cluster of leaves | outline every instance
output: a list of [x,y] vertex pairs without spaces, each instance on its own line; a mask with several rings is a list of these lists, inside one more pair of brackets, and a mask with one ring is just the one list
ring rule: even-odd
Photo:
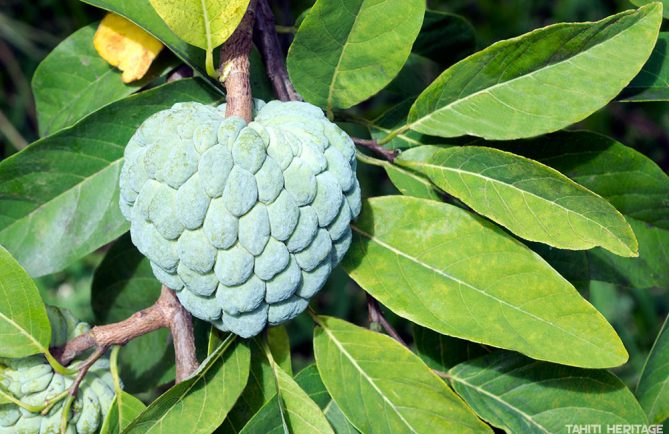
[[[669,287],[667,245],[669,241],[669,178],[653,161],[616,140],[588,131],[560,131],[615,100],[627,102],[669,100],[666,34],[660,32],[663,6],[656,2],[592,23],[554,25],[491,46],[457,62],[474,50],[474,30],[462,17],[426,9],[423,0],[348,0],[341,2],[319,0],[300,19],[286,60],[291,80],[305,100],[323,108],[331,118],[359,124],[383,147],[402,151],[393,162],[359,154],[360,162],[382,167],[402,195],[369,199],[353,228],[354,242],[342,268],[367,292],[395,314],[413,323],[414,351],[387,336],[314,312],[314,363],[293,376],[289,340],[283,327],[269,330],[267,338],[243,341],[221,336],[196,323],[204,363],[194,375],[156,398],[151,392],[175,376],[166,330],[141,337],[122,348],[120,369],[126,385],[105,423],[105,432],[340,432],[492,432],[491,425],[509,432],[565,432],[567,425],[661,423],[669,417],[669,327],[665,322],[642,372],[635,395],[607,369],[625,364],[628,354],[609,322],[577,291],[594,279],[641,290]],[[142,81],[125,84],[93,48],[94,23],[70,35],[42,63],[32,79],[42,138],[0,164],[0,242],[33,277],[53,273],[100,247],[117,239],[96,271],[92,290],[94,310],[98,324],[119,321],[156,300],[160,287],[147,263],[130,242],[118,205],[118,180],[125,144],[145,118],[182,100],[216,104],[224,99],[219,82],[212,78],[213,48],[225,40],[239,19],[216,20],[224,11],[243,11],[248,1],[193,1],[193,14],[179,12],[169,0],[85,0],[128,19],[160,41],[173,54],[160,57]],[[6,251],[0,250],[0,358],[44,353],[56,369],[62,369],[48,352],[49,325],[31,280]],[[258,54],[252,54],[254,96],[272,99]],[[355,106],[370,99],[397,103],[375,119],[361,118]],[[201,77],[162,84],[166,72],[183,61]],[[420,75],[426,66],[445,70],[425,88]],[[151,402],[147,408],[131,392]]]

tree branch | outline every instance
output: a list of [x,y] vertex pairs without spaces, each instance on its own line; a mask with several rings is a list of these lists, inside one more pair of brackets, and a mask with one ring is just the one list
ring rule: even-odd
[[373,323],[378,323],[385,330],[387,334],[400,343],[406,347],[410,348],[400,335],[388,321],[381,310],[380,306],[378,302],[374,297],[367,293],[367,300],[369,321],[371,325]]
[[359,146],[365,147],[382,156],[388,161],[393,162],[397,156],[397,152],[393,150],[386,149],[377,143],[377,141],[372,139],[363,139],[355,137],[351,137],[354,143]]
[[62,365],[68,365],[80,354],[93,347],[100,349],[106,349],[113,345],[123,345],[131,340],[161,328],[169,328],[173,336],[174,343],[177,375],[177,382],[181,381],[197,369],[198,363],[196,358],[191,316],[179,302],[174,292],[167,287],[163,286],[158,300],[151,306],[118,323],[93,327],[90,331],[70,340],[65,346],[51,350],[54,356]]
[[[277,97],[282,101],[303,101],[295,89],[289,77],[280,43],[277,35],[275,18],[267,0],[257,0],[254,41],[261,53],[266,69],[267,74],[272,84]],[[351,137],[357,145],[365,147],[382,156],[391,163],[397,155],[395,151],[388,150],[379,145],[376,140],[370,140]]]
[[237,116],[243,118],[247,123],[252,122],[253,100],[250,83],[250,68],[249,55],[252,45],[253,23],[254,23],[256,0],[251,0],[244,16],[233,34],[223,45],[221,49],[221,80],[226,88],[226,117]]
[[180,311],[169,321],[169,328],[173,338],[173,344],[175,352],[176,378],[177,383],[181,382],[193,373],[198,368],[199,364],[196,355],[192,318],[190,314],[179,304]]
[[282,101],[302,101],[302,99],[293,86],[289,78],[283,54],[276,30],[276,22],[271,8],[267,0],[258,0],[257,6],[255,27],[254,40],[261,53],[266,69],[267,74],[271,81],[277,97]]
[[80,367],[76,377],[68,392],[69,395],[75,397],[77,394],[80,386],[85,376],[94,363],[104,355],[107,349],[108,348],[102,347],[98,347],[83,363]]

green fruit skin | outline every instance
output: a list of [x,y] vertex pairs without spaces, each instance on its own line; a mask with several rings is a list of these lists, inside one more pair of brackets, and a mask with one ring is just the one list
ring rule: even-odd
[[[0,388],[20,401],[33,406],[42,406],[49,400],[60,394],[71,386],[75,376],[65,376],[55,372],[41,354],[18,359],[0,358]],[[109,360],[105,358],[99,360],[92,366],[81,384],[77,397],[72,405],[67,428],[67,434],[92,434],[98,432],[111,406],[114,395],[113,379],[109,370]],[[30,412],[12,403],[0,404],[0,434],[59,434],[64,401],[60,400],[46,415]],[[52,344],[57,346],[89,330],[91,326],[77,320],[66,310],[47,306],[47,311],[52,328]],[[71,365],[76,367],[77,361]]]
[[191,102],[177,104],[152,116],[143,123],[127,145],[120,180],[120,204],[122,212],[130,222],[132,241],[150,261],[156,278],[176,292],[180,301],[194,316],[246,338],[258,334],[268,325],[278,325],[293,318],[305,310],[311,298],[319,291],[351,245],[350,223],[360,212],[360,189],[356,174],[355,146],[349,136],[325,117],[320,109],[307,103],[273,101],[267,104],[256,100],[254,119],[249,125],[242,118],[225,118],[225,105],[213,107]]

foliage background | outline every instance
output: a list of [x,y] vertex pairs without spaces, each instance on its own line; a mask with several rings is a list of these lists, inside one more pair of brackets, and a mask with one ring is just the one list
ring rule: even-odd
[[[5,158],[38,137],[34,105],[30,87],[30,79],[40,61],[62,40],[77,29],[103,17],[103,11],[88,6],[77,0],[0,0],[0,88],[3,96],[0,100],[0,158]],[[476,29],[478,50],[498,40],[512,37],[555,22],[595,20],[632,7],[624,0],[453,0],[432,0],[427,2],[431,8],[458,13],[470,20]],[[588,299],[610,320],[630,353],[630,363],[616,373],[632,388],[636,382],[635,373],[639,373],[663,319],[669,311],[669,295],[667,289],[641,290],[620,287],[602,282],[591,282]],[[613,103],[573,128],[585,128],[603,133],[639,150],[657,162],[665,171],[669,171],[669,113],[666,103],[630,104]],[[104,255],[104,248],[71,265],[66,271],[38,279],[38,285],[46,302],[71,309],[82,320],[90,321],[94,318],[90,306],[90,289],[93,271]],[[366,324],[365,296],[342,271],[337,271],[316,301],[321,305],[318,312],[347,319],[358,324]],[[311,348],[312,321],[304,315],[288,325],[297,370],[307,363]],[[365,195],[378,195],[394,191],[381,171],[369,165],[359,165]],[[288,26],[313,2],[308,0],[274,0],[278,24]],[[409,341],[411,337],[408,326],[388,312],[391,319]],[[362,105],[366,113],[382,111],[385,107]],[[284,42],[287,46],[289,35],[283,35]],[[426,76],[435,73],[427,68]]]

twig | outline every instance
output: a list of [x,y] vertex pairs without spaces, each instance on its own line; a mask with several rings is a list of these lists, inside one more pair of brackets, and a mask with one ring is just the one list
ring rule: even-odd
[[79,366],[79,370],[75,379],[73,383],[69,389],[69,395],[76,397],[80,386],[89,370],[95,362],[101,358],[106,352],[107,348],[103,347],[99,347]]
[[440,377],[444,379],[449,380],[451,379],[451,375],[446,372],[444,372],[439,370],[433,369],[433,372]]
[[68,364],[81,353],[93,347],[108,348],[114,345],[123,345],[133,339],[161,328],[169,328],[173,335],[176,357],[177,382],[184,379],[194,371],[198,365],[195,353],[194,338],[192,330],[192,320],[190,315],[181,305],[172,290],[163,286],[160,297],[155,304],[141,311],[137,312],[127,319],[117,323],[94,327],[88,332],[77,337],[70,341],[63,347],[52,349],[53,354],[63,366]]
[[397,156],[397,152],[393,150],[389,150],[384,148],[378,144],[376,140],[371,139],[363,139],[355,137],[352,137],[353,142],[357,145],[362,146],[369,149],[378,154],[383,156],[387,161],[393,162]]
[[226,88],[226,117],[237,116],[243,118],[247,123],[252,121],[253,100],[250,83],[250,68],[249,55],[252,45],[253,26],[255,15],[256,0],[251,0],[245,15],[235,31],[221,48],[221,80]]
[[282,101],[302,101],[302,99],[293,86],[289,78],[280,42],[276,30],[276,22],[271,8],[267,0],[258,0],[256,14],[254,40],[259,49],[265,64],[267,74],[271,81],[277,97]]
[[390,335],[394,339],[406,347],[409,348],[407,344],[398,333],[385,317],[382,311],[378,302],[374,297],[367,293],[368,314],[370,323],[379,323],[389,336]]
[[[277,27],[275,18],[267,0],[257,0],[254,40],[260,51],[265,65],[267,74],[272,84],[277,97],[282,101],[303,101],[295,89],[289,77],[277,33]],[[381,155],[387,160],[392,162],[396,156],[396,152],[384,148],[374,140],[361,139],[353,137],[354,143],[367,148]]]
[[81,384],[89,370],[98,359],[103,356],[107,348],[99,347],[79,366],[79,370],[73,383],[68,390],[61,414],[60,433],[65,434],[67,430],[71,408],[75,400]]

